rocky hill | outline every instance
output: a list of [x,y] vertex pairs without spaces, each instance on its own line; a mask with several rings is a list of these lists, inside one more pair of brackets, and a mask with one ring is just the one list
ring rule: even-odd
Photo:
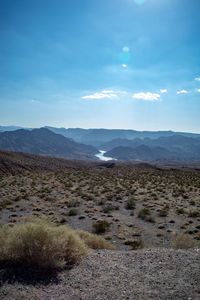
[[39,129],[27,130],[21,129],[14,131],[8,131],[0,133],[0,149],[3,150],[15,151],[35,154],[44,155],[74,159],[88,159],[94,158],[94,154],[98,153],[98,151],[95,147],[82,144],[76,142],[59,134],[57,134],[45,128],[41,128]]
[[200,161],[200,138],[187,137],[180,135],[176,135],[167,137],[162,137],[155,139],[148,139],[150,138],[142,139],[135,139],[131,140],[125,139],[115,139],[105,144],[100,148],[108,150],[105,155],[118,159],[123,160],[134,160],[157,161],[195,161]]

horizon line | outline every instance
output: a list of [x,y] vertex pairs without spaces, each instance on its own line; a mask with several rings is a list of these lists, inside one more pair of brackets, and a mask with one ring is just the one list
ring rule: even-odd
[[146,132],[166,132],[183,133],[200,134],[200,130],[199,132],[189,131],[174,130],[170,129],[164,130],[166,129],[154,130],[143,130],[127,128],[114,128],[96,127],[87,127],[89,128],[81,127],[63,127],[65,126],[58,127],[50,125],[45,125],[37,127],[29,127],[18,125],[0,125],[0,127],[21,127],[15,130],[22,129],[28,130],[35,129],[45,128],[49,127],[59,129],[75,129],[92,130],[116,130],[129,131]]

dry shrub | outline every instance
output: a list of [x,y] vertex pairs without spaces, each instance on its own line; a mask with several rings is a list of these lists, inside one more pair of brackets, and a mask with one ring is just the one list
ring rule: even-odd
[[130,246],[131,248],[131,250],[135,250],[144,248],[144,244],[142,240],[140,239],[136,240],[128,240],[124,242],[124,244]]
[[93,224],[93,228],[95,233],[97,234],[101,234],[106,232],[109,228],[110,227],[110,223],[106,220],[98,220],[97,222]]
[[195,248],[195,247],[197,244],[191,237],[185,234],[179,234],[181,235],[177,235],[172,242],[172,244],[173,248],[178,249],[186,249]]
[[129,198],[126,203],[125,208],[128,210],[135,209],[136,204],[135,203],[135,199],[133,198]]
[[53,269],[60,268],[66,265],[66,264],[71,265],[78,262],[88,252],[88,248],[97,249],[114,249],[114,246],[102,238],[88,232],[85,232],[81,230],[75,230],[63,225],[58,226],[51,222],[44,219],[36,219],[23,224],[17,224],[12,227],[6,225],[0,226],[0,263],[7,263],[10,265],[16,265],[44,269]]
[[71,264],[78,262],[82,256],[87,253],[87,248],[85,244],[74,231],[64,226],[56,226],[53,224],[43,220],[39,220],[37,221],[13,226],[15,227],[2,226],[0,229],[0,262],[7,262],[10,264],[18,264],[22,266],[26,266],[40,268],[56,268],[64,266],[66,263]]
[[89,232],[84,231],[80,230],[76,230],[76,232],[79,236],[85,243],[89,248],[94,249],[103,249],[114,250],[115,248],[115,246],[108,242],[103,238],[97,235],[89,233]]
[[193,210],[188,213],[188,217],[195,218],[196,218],[200,217],[200,212],[197,210]]
[[7,238],[9,229],[9,226],[7,225],[1,225],[0,228],[0,261],[5,259],[6,251],[6,242],[5,242]]

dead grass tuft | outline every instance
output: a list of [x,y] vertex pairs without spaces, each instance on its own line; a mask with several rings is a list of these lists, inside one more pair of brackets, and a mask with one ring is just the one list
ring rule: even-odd
[[180,234],[176,236],[172,242],[172,244],[173,248],[178,249],[186,249],[195,248],[196,245],[197,247],[197,244],[192,238],[185,234]]
[[115,248],[115,246],[108,242],[103,238],[97,235],[89,233],[89,232],[84,231],[80,230],[76,230],[76,232],[79,236],[85,243],[89,248],[94,249],[103,249],[114,250]]

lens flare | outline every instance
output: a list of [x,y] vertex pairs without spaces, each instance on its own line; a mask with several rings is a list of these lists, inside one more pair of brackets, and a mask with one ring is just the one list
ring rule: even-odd
[[134,0],[134,1],[137,5],[141,5],[145,3],[146,0]]
[[130,52],[130,48],[126,46],[125,45],[122,49],[123,52]]
[[119,58],[120,63],[125,69],[129,63],[131,59],[131,52],[129,47],[128,46],[124,46],[119,54],[118,58]]

